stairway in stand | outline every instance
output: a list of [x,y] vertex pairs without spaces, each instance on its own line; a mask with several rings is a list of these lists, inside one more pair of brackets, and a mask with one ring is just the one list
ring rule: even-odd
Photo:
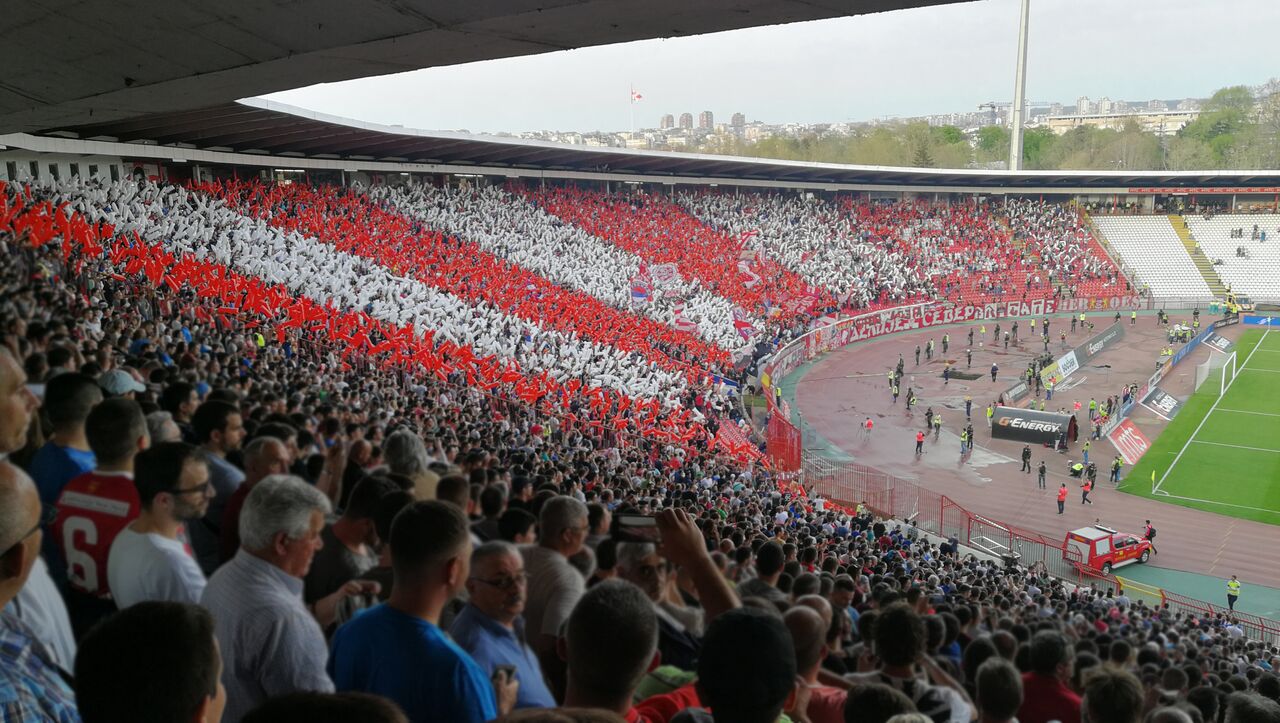
[[1185,221],[1181,215],[1168,215],[1170,223],[1185,247],[1188,254],[1197,268],[1215,297],[1225,298],[1228,292],[1225,286],[1214,269],[1212,262],[1202,251],[1197,248],[1196,242]]

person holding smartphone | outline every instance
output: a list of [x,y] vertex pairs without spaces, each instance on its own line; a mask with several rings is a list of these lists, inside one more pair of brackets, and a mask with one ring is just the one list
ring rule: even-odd
[[466,584],[469,601],[451,625],[449,632],[454,641],[472,656],[476,663],[489,672],[495,681],[495,689],[500,688],[500,682],[519,681],[514,708],[549,708],[557,706],[555,700],[545,683],[537,657],[525,640],[523,612],[527,595],[527,578],[522,557],[517,547],[507,541],[489,541],[474,549],[471,558],[471,568]]

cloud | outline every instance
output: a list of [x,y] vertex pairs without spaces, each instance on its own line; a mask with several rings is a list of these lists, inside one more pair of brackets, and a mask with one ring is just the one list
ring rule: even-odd
[[[660,39],[430,69],[274,93],[272,99],[332,114],[418,128],[482,131],[569,130],[626,130],[633,114],[637,127],[654,127],[663,113],[713,111],[720,121],[737,111],[766,122],[831,122],[973,110],[981,102],[1011,100],[1019,0],[985,1],[671,39]],[[1280,4],[1272,0],[1239,0],[1205,3],[1198,0],[1033,0],[1026,94],[1029,100],[1072,103],[1081,95],[1134,101],[1204,96],[1225,85],[1262,83],[1280,67],[1273,29],[1280,26]],[[628,99],[631,85],[645,95],[633,108]]]

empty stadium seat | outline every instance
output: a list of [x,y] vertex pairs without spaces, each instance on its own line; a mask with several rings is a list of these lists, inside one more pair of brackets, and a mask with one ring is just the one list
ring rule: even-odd
[[1166,216],[1138,216],[1116,217],[1099,216],[1093,219],[1096,227],[1106,238],[1114,250],[1134,273],[1138,281],[1149,289],[1153,297],[1185,297],[1209,300],[1213,298],[1211,290],[1189,256],[1181,240]]
[[[1280,214],[1241,214],[1214,216],[1206,221],[1203,216],[1184,216],[1188,226],[1204,254],[1214,261],[1222,260],[1215,268],[1221,279],[1237,293],[1247,295],[1256,301],[1260,298],[1280,299]],[[1266,241],[1251,238],[1255,224],[1260,232],[1266,231]],[[1243,237],[1232,238],[1231,233],[1235,229],[1243,229]],[[1242,247],[1248,257],[1238,256],[1236,251]]]

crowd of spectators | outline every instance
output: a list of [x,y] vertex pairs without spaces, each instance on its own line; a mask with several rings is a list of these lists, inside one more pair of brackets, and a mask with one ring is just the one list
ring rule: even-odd
[[697,280],[715,293],[729,300],[739,308],[762,316],[772,312],[794,316],[796,311],[781,308],[793,299],[811,299],[812,304],[832,301],[833,296],[815,291],[783,259],[767,254],[750,253],[754,248],[741,230],[721,230],[707,224],[667,198],[653,194],[610,194],[573,188],[547,188],[527,195],[550,213],[653,264],[673,264],[681,278]]
[[1117,271],[1072,209],[1045,201],[1012,200],[1004,204],[912,201],[882,202],[791,193],[726,193],[702,191],[677,193],[675,200],[704,222],[741,238],[764,257],[774,259],[855,308],[941,297],[973,303],[996,299],[1025,300],[1059,296],[1120,294]]
[[1004,211],[1015,237],[1023,242],[1026,252],[1037,257],[1049,284],[1060,283],[1069,285],[1072,296],[1102,296],[1129,293],[1125,281],[1114,264],[1108,258],[1086,225],[1080,211],[1073,207],[1040,200],[1014,198],[1005,200]]
[[[270,234],[271,224],[235,220],[176,189],[110,188],[0,190],[0,618],[0,721],[481,721],[485,720],[944,723],[951,721],[1249,723],[1280,719],[1280,650],[1247,637],[1229,619],[1194,617],[965,554],[864,510],[839,507],[714,450],[701,437],[684,444],[582,424],[498,386],[484,393],[458,374],[410,374],[403,366],[342,362],[344,340],[316,338],[304,346],[300,329],[282,326],[287,314],[222,314],[224,300],[130,265],[118,244],[163,243],[173,256],[205,254],[251,274],[340,274],[349,261],[273,267],[284,256],[324,258],[323,241]],[[363,289],[382,279],[359,277],[301,279],[363,306],[393,303]]]
[[698,327],[698,336],[725,349],[739,349],[743,343],[733,326],[733,303],[693,278],[656,278],[650,301],[638,305],[632,302],[632,285],[646,260],[624,247],[594,235],[547,212],[521,194],[498,187],[474,188],[401,187],[379,186],[369,190],[370,199],[430,228],[465,240],[490,254],[539,275],[552,283],[583,292],[616,308],[633,308],[667,326],[674,320],[677,300]]

